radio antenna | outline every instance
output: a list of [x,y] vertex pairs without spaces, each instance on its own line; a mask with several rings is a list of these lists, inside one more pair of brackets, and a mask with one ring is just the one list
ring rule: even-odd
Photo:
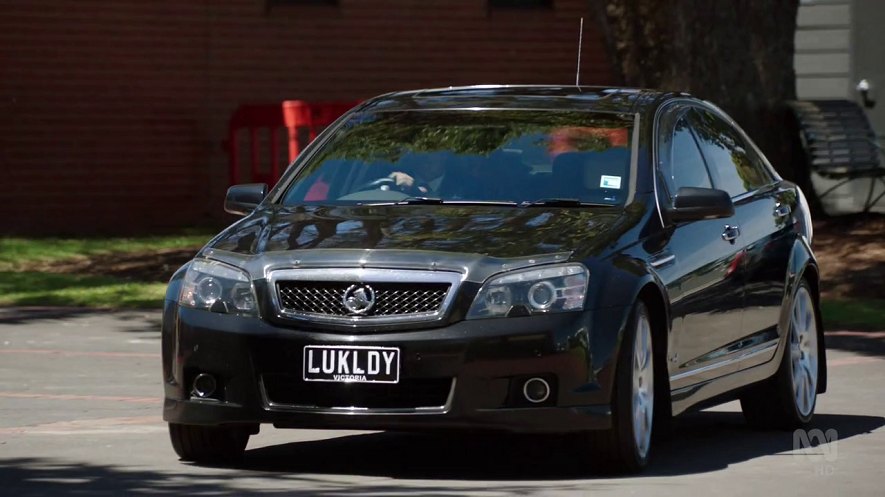
[[583,26],[584,18],[581,16],[580,21],[579,35],[578,46],[577,65],[575,85],[580,87],[580,74],[581,60],[582,48]]

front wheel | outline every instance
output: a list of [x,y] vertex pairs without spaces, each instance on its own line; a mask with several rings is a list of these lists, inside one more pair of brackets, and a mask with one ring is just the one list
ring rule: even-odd
[[812,418],[816,402],[819,372],[819,334],[815,302],[807,283],[803,279],[797,288],[791,307],[787,341],[782,360],[777,373],[770,379],[747,392],[741,399],[742,410],[748,423],[755,427],[766,428],[794,429],[809,422]]
[[616,370],[612,418],[613,426],[608,430],[588,433],[590,446],[585,449],[590,451],[592,461],[598,468],[615,472],[638,472],[646,466],[649,460],[652,438],[655,395],[654,353],[651,325],[647,308],[640,300],[635,306],[621,345]]
[[185,425],[186,424],[169,423],[169,433],[174,450],[182,460],[186,461],[216,463],[226,463],[235,462],[242,458],[251,432],[246,427]]

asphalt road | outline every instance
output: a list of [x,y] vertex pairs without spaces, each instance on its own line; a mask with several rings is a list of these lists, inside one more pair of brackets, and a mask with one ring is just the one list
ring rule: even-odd
[[[594,477],[581,467],[560,440],[534,437],[443,435],[273,429],[265,426],[250,442],[243,465],[234,469],[191,465],[176,460],[162,420],[158,312],[88,312],[69,310],[0,309],[0,495],[153,495],[162,493],[198,496],[232,494],[347,496],[460,495],[498,496],[519,494],[560,495],[779,495],[885,495],[885,333],[830,332],[830,392],[820,398],[812,430],[797,437],[792,433],[753,431],[745,427],[736,402],[679,418],[671,443],[657,447],[653,463],[643,475],[631,477]],[[803,440],[818,442],[828,434],[831,442],[804,449]]]

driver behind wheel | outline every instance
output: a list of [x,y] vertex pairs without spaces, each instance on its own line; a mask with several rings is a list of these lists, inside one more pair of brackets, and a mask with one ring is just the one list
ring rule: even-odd
[[394,180],[397,188],[403,191],[412,193],[423,196],[430,195],[438,195],[441,184],[445,176],[446,170],[445,164],[446,160],[445,154],[440,153],[426,154],[426,161],[415,167],[413,175],[407,173],[402,171],[394,171],[388,177]]

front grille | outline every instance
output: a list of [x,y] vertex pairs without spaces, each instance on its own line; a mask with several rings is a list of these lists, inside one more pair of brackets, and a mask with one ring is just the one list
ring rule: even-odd
[[[363,316],[393,316],[439,312],[451,285],[447,283],[368,283],[375,295],[374,306]],[[281,306],[283,311],[305,314],[314,314],[334,316],[349,316],[353,314],[344,305],[344,293],[354,284],[350,282],[307,281],[277,281],[277,289]]]
[[273,406],[277,406],[310,409],[337,408],[390,409],[442,408],[446,405],[452,385],[452,378],[403,379],[397,384],[306,382],[295,376],[284,374],[264,374],[262,379],[267,400]]

